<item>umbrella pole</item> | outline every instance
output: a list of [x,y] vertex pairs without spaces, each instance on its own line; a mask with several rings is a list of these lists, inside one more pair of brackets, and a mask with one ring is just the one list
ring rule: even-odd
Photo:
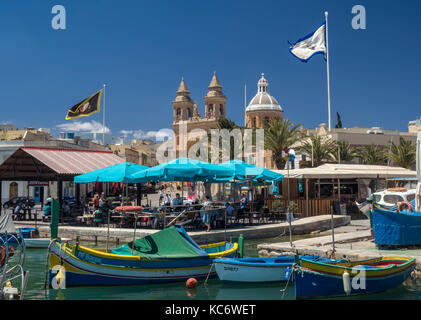
[[290,211],[290,191],[289,174],[289,166],[290,162],[288,160],[287,165],[287,181],[288,197],[288,201],[287,205],[288,211],[289,231],[290,244],[291,248],[293,246],[292,241],[291,219],[292,219]]
[[134,246],[134,242],[136,237],[136,233],[137,217],[137,213],[133,214],[135,215],[134,232],[132,246],[132,256],[133,254]]
[[224,226],[225,224],[224,240],[225,244],[227,241],[226,233],[227,225],[227,209],[225,209],[225,221]]
[[110,213],[108,208],[107,213],[108,218],[107,216],[108,223],[107,230],[107,238],[106,247],[108,253],[109,246],[109,242],[110,226]]

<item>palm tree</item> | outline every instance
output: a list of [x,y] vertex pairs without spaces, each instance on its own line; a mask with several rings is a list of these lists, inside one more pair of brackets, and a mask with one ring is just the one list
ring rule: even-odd
[[399,145],[395,145],[392,141],[390,152],[391,150],[390,157],[395,164],[401,167],[406,168],[411,168],[416,162],[416,145],[409,140],[407,141],[401,137],[400,138]]
[[227,118],[222,118],[218,119],[218,125],[219,129],[227,129],[230,131],[236,128],[241,128],[233,121]]
[[361,158],[363,163],[369,165],[378,165],[385,164],[387,161],[387,155],[383,146],[380,146],[372,144],[373,145],[368,145],[358,150],[358,157],[360,157]]
[[285,165],[285,161],[282,157],[282,152],[285,148],[289,148],[295,143],[300,140],[303,135],[302,128],[302,124],[295,124],[286,119],[282,121],[278,119],[275,119],[270,122],[264,121],[264,146],[265,150],[271,150],[273,159],[278,169],[283,169]]
[[344,141],[338,141],[340,142],[336,142],[337,148],[337,149],[339,149],[339,159],[338,156],[338,150],[337,150],[336,149],[335,157],[336,161],[345,162],[349,162],[353,160],[354,158],[358,156],[358,153],[356,148],[351,146],[348,142]]
[[305,141],[301,147],[301,152],[312,158],[315,166],[319,166],[323,161],[334,161],[334,155],[337,149],[336,144],[332,139],[324,139],[320,136],[310,136],[310,141]]

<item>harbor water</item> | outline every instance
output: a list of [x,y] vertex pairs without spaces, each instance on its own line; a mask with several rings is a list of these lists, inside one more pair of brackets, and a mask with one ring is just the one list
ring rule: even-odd
[[[30,274],[27,289],[25,293],[25,299],[40,300],[88,300],[92,299],[109,300],[190,300],[194,299],[207,300],[295,300],[293,284],[288,285],[285,292],[281,291],[286,287],[286,282],[257,284],[231,283],[221,281],[217,278],[209,279],[206,286],[203,280],[199,281],[198,286],[195,290],[187,290],[184,282],[130,286],[120,286],[74,287],[58,290],[51,289],[43,290],[45,274],[46,254],[46,249],[30,249],[26,250],[25,270],[29,270]],[[421,279],[409,279],[400,286],[386,292],[361,296],[347,297],[342,299],[356,299],[375,300],[379,299],[396,300],[404,299],[409,300],[421,299]],[[257,257],[257,244],[264,242],[274,242],[289,241],[289,237],[276,237],[278,238],[249,240],[245,241],[244,255],[248,257]],[[84,242],[83,245],[94,247],[93,243]],[[296,236],[294,241],[304,237]],[[98,244],[99,248],[105,244]]]

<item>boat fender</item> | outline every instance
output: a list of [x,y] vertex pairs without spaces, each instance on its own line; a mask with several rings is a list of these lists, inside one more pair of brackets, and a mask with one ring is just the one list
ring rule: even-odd
[[34,238],[35,232],[36,231],[32,230],[30,232],[30,238]]
[[345,272],[343,274],[343,279],[344,291],[348,296],[351,292],[351,282],[350,275],[345,269]]
[[285,279],[283,280],[288,281],[290,279],[292,271],[292,268],[291,267],[287,267],[285,271]]

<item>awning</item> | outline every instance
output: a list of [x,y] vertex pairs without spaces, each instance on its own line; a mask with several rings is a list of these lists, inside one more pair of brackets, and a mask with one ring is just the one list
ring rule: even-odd
[[[289,178],[296,178],[318,179],[339,178],[343,179],[362,178],[384,178],[386,179],[398,177],[416,177],[416,171],[414,171],[399,167],[395,167],[375,165],[344,164],[325,164],[318,167],[312,168],[306,168],[289,170]],[[272,170],[282,174],[287,178],[287,170]]]
[[123,162],[123,159],[111,152],[103,151],[78,150],[58,149],[28,147],[21,147],[16,151],[0,165],[0,180],[30,180],[49,181],[56,180],[59,175],[64,180],[73,180],[74,175],[79,175]]

